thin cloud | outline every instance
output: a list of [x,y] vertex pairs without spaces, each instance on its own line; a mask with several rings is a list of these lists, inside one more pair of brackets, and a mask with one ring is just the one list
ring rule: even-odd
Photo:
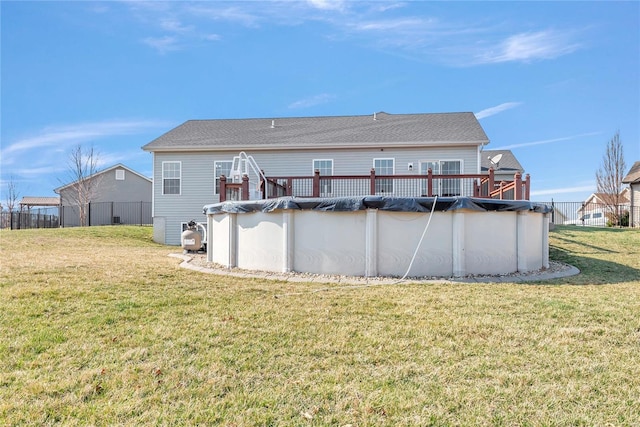
[[322,10],[335,10],[340,11],[345,9],[345,2],[340,0],[308,0],[307,2],[311,7]]
[[571,140],[578,138],[597,135],[601,134],[601,132],[589,132],[591,133],[586,133],[564,137],[550,139],[530,142],[509,145],[500,147],[492,148],[492,150],[502,150],[532,146],[547,144],[566,141]]
[[572,34],[569,32],[564,32],[549,30],[535,32],[521,33],[507,37],[496,46],[487,50],[476,57],[476,63],[482,64],[510,62],[530,62],[538,60],[542,60],[553,59],[573,52],[577,50],[581,47],[579,43],[572,41]]
[[336,96],[329,94],[324,93],[317,95],[304,99],[292,103],[287,107],[290,109],[296,109],[307,108],[326,103],[331,101]]
[[403,2],[351,2],[340,0],[309,0],[305,2],[274,1],[270,2],[127,2],[131,10],[145,25],[165,33],[142,39],[146,44],[164,54],[184,48],[203,40],[218,40],[221,35],[202,37],[210,32],[210,21],[221,22],[251,29],[266,26],[281,26],[302,25],[307,22],[324,23],[331,32],[327,37],[342,41],[353,40],[375,49],[414,60],[433,62],[456,67],[464,67],[498,63],[517,62],[527,63],[558,58],[584,48],[585,38],[578,34],[579,30],[534,29],[525,33],[503,23],[479,22],[466,22],[457,17],[450,18],[432,13],[416,13]]
[[494,107],[488,108],[474,114],[478,120],[498,114],[502,112],[516,107],[522,104],[521,102],[507,102]]
[[7,146],[2,152],[2,156],[5,160],[9,155],[25,151],[49,147],[54,147],[69,146],[93,140],[99,138],[121,135],[131,135],[141,133],[149,130],[168,126],[167,123],[152,121],[110,121],[108,122],[85,123],[68,126],[54,126],[46,128],[34,136],[23,138]]
[[157,50],[161,54],[165,54],[168,52],[180,50],[177,37],[171,36],[164,36],[162,37],[148,37],[142,40],[143,43]]

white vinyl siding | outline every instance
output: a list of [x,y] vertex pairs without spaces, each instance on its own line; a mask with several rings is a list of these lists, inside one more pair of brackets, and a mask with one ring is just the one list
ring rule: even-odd
[[177,195],[181,194],[181,161],[172,161],[170,162],[163,162],[162,167],[162,195]]
[[[395,159],[391,158],[375,158],[373,161],[373,166],[376,175],[394,175],[394,167]],[[376,179],[375,187],[375,191],[376,195],[388,195],[393,194],[393,180],[389,179]]]
[[[192,152],[157,152],[153,153],[154,171],[154,223],[164,223],[165,239],[159,242],[171,245],[180,245],[180,223],[191,220],[204,222],[203,206],[218,202],[220,197],[212,192],[212,186],[215,181],[214,164],[219,161],[231,161],[238,154],[238,150]],[[382,158],[380,148],[313,150],[292,150],[264,150],[247,153],[253,156],[259,167],[267,177],[282,176],[312,176],[311,167],[313,160],[329,159],[333,160],[333,175],[352,175],[369,176],[373,164],[373,159]],[[385,148],[384,152],[385,158],[390,158],[402,165],[412,162],[417,163],[422,159],[461,160],[462,173],[473,174],[477,173],[477,145],[451,147],[399,148]],[[181,164],[180,173],[180,203],[176,203],[175,195],[163,195],[163,165],[167,162],[177,162]],[[339,190],[346,184],[334,181],[332,185],[332,196],[342,195]],[[362,181],[362,195],[369,194],[369,181]],[[259,181],[257,177],[251,176],[251,186]],[[414,168],[413,174],[418,174],[418,168]],[[380,171],[376,170],[376,174],[381,175]]]
[[214,177],[215,181],[214,194],[220,194],[220,177],[224,176],[229,179],[233,161],[229,160],[230,161],[214,161]]

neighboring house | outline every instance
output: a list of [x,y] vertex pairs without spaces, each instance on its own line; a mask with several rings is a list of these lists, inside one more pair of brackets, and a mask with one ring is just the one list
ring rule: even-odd
[[[312,176],[317,169],[322,176],[368,175],[373,168],[378,175],[425,175],[430,167],[434,174],[480,174],[485,155],[482,148],[490,142],[473,113],[461,113],[409,114],[379,113],[363,116],[313,117],[262,119],[189,120],[142,147],[146,151],[153,153],[153,209],[154,241],[179,246],[181,233],[185,223],[191,220],[204,221],[203,205],[219,202],[220,178],[232,176],[233,158],[243,151],[252,157],[267,177],[288,176]],[[382,180],[379,191],[389,190],[383,194],[395,195],[393,186],[382,188],[386,183]],[[332,192],[335,196],[336,188],[324,188],[323,193]],[[466,196],[471,190],[465,190],[461,193]],[[450,194],[450,190],[437,194]]]
[[[88,225],[135,224],[150,223],[144,217],[150,217],[151,213],[152,189],[152,180],[121,164],[117,164],[94,174],[88,178],[92,183],[90,203],[81,209],[86,209],[88,221]],[[80,226],[80,208],[74,195],[77,181],[55,189],[54,192],[60,195],[61,214],[61,226]]]
[[490,168],[494,168],[494,173],[495,181],[513,181],[515,173],[524,174],[524,169],[510,150],[483,150],[481,157],[481,172],[486,173]]
[[[590,226],[597,226],[604,227],[608,225],[616,209],[611,201],[612,196],[602,193],[593,193],[585,200],[577,211],[578,219],[566,222],[568,224]],[[630,204],[630,192],[629,188],[625,188],[620,194],[618,207],[619,215],[629,210]]]
[[630,213],[630,226],[635,227],[640,227],[640,161],[636,161],[631,168],[629,172],[625,177],[622,182],[629,185]]

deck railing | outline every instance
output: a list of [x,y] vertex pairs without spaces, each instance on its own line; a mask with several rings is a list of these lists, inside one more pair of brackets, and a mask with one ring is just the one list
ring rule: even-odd
[[[512,200],[529,200],[530,190],[530,178],[528,174],[523,180],[520,173],[515,173],[513,181],[496,182],[493,168],[486,174],[464,174],[452,175],[434,174],[430,168],[424,175],[376,175],[372,168],[370,174],[361,176],[345,175],[321,176],[318,170],[313,176],[266,176],[266,181],[262,179],[253,193],[264,199],[286,196],[307,197],[335,197],[377,195],[403,197],[463,196]],[[249,179],[245,174],[241,183],[229,183],[223,175],[220,180],[220,201],[233,200],[252,200]]]

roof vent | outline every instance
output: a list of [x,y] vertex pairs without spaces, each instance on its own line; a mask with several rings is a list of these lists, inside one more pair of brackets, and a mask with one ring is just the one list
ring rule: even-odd
[[373,120],[377,120],[376,113],[374,112],[373,116]]
[[273,129],[275,128],[275,120],[272,120],[272,122],[270,128]]

